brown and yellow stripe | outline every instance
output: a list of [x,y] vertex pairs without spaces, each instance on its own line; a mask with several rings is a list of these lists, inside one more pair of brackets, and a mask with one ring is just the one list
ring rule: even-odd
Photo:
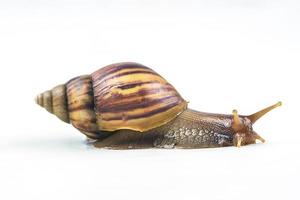
[[68,109],[70,121],[74,127],[75,127],[89,136],[89,137],[96,138],[99,131],[96,117],[94,109],[94,103],[93,90],[91,76],[86,75],[84,76],[80,76],[70,80],[66,85],[66,90],[68,102]]
[[36,102],[50,112],[65,122],[70,123],[76,128],[91,138],[104,138],[111,134],[112,131],[123,129],[128,129],[143,132],[160,126],[169,122],[185,110],[187,106],[186,102],[174,88],[174,87],[152,69],[136,63],[117,63],[102,68],[90,75],[79,76],[72,79],[65,84],[59,85],[52,89],[40,94],[36,97]]
[[143,132],[162,125],[170,121],[186,109],[187,103],[182,98],[172,85],[171,85],[157,73],[151,69],[142,65],[135,63],[117,63],[100,69],[91,75],[93,88],[97,124],[100,130],[111,131],[122,129],[129,129]]

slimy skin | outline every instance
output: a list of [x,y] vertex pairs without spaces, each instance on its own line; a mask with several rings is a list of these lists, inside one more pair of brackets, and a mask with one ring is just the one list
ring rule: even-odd
[[103,140],[94,141],[94,145],[99,148],[126,149],[153,148],[201,148],[216,147],[231,146],[233,145],[234,131],[231,127],[232,121],[232,116],[228,115],[218,115],[198,112],[193,110],[188,109],[185,111],[172,121],[162,126],[146,132],[142,133],[130,130],[121,130],[117,131],[107,138]]
[[[95,147],[101,148],[120,149],[160,148],[207,148],[231,146],[235,146],[239,147],[242,145],[255,144],[257,139],[262,142],[266,141],[253,131],[251,119],[254,115],[246,116],[238,116],[235,110],[233,115],[214,114],[195,111],[190,109],[188,109],[185,111],[172,121],[162,126],[146,132],[142,133],[130,130],[120,130],[115,132],[110,136],[103,140],[98,140],[93,143]],[[255,114],[261,114],[262,111],[266,112],[280,105],[282,103],[278,103]]]

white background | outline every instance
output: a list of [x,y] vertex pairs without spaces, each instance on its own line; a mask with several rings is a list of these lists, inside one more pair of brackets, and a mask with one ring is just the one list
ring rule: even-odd
[[[300,172],[299,91],[300,41],[300,4],[295,1],[262,0],[176,1],[133,0],[121,1],[106,0],[90,1],[68,1],[64,0],[46,1],[31,0],[27,1],[0,1],[0,84],[1,98],[0,120],[1,124],[0,137],[0,199],[126,199],[229,199],[233,200],[250,199],[298,199]],[[248,146],[238,149],[233,147],[214,149],[182,150],[140,150],[118,151],[95,149],[86,145],[84,136],[71,126],[62,122],[42,109],[34,103],[35,95],[66,81],[75,76],[90,73],[105,65],[122,61],[136,61],[153,68],[174,85],[186,100],[190,101],[189,107],[199,110],[218,113],[230,113],[234,107],[242,114],[250,114],[279,101],[283,101],[283,106],[271,112],[255,124],[255,130],[266,139],[267,143]]]

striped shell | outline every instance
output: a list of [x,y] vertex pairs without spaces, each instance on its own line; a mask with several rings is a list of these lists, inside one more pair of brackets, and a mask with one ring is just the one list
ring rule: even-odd
[[65,85],[60,85],[49,91],[44,92],[37,97],[36,102],[42,106],[65,122],[70,122],[78,129],[90,137],[97,138],[102,131],[113,131],[123,129],[128,129],[143,132],[157,127],[167,123],[173,119],[186,109],[187,104],[174,87],[158,74],[151,69],[142,65],[135,63],[118,63],[104,67],[89,75],[80,76],[70,80]]

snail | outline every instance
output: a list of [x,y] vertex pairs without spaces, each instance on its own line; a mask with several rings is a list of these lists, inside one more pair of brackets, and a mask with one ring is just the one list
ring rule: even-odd
[[233,146],[239,147],[243,145],[253,144],[257,141],[265,142],[266,141],[253,130],[252,125],[265,114],[275,108],[281,105],[281,101],[249,116],[239,115],[235,109],[230,115],[220,114],[214,114],[197,111],[187,108],[187,103],[172,85],[156,72],[149,68],[140,64],[131,62],[126,62],[109,65],[98,70],[89,75],[85,75],[76,77],[63,84],[57,86],[52,89],[40,94],[36,98],[36,103],[43,107],[49,112],[53,114],[66,123],[70,123],[81,132],[94,141],[94,146],[101,148],[123,149],[138,148],[199,148]]

